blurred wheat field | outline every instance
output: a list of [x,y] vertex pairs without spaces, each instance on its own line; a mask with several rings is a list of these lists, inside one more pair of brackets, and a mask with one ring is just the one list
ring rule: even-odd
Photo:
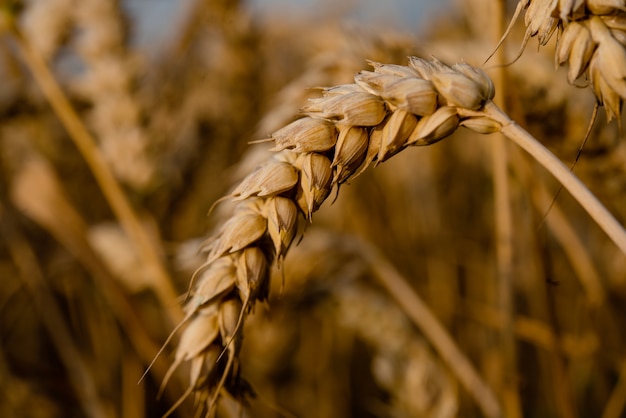
[[[189,1],[178,26],[148,53],[131,41],[137,25],[124,1],[80,0],[6,0],[1,5],[0,88],[0,417],[176,417],[201,416],[193,395],[176,405],[190,385],[190,365],[183,364],[168,376],[168,368],[178,361],[179,332],[156,354],[185,315],[181,307],[195,273],[205,260],[200,253],[205,238],[219,229],[233,208],[228,202],[209,208],[269,156],[268,144],[254,144],[294,120],[309,98],[320,96],[317,88],[352,83],[357,72],[370,69],[368,61],[406,65],[408,55],[481,65],[493,51],[516,5],[493,0],[459,0],[445,13],[434,15],[410,32],[388,23],[372,26],[344,22],[341,15],[359,2],[347,2],[336,10],[319,10],[314,19],[256,16],[244,0]],[[594,221],[541,165],[507,141],[497,152],[498,134],[484,136],[461,127],[449,138],[431,146],[410,148],[338,188],[298,233],[284,261],[272,267],[268,301],[257,305],[245,319],[235,371],[238,381],[225,381],[217,417],[471,417],[492,416],[617,418],[626,415],[626,258]],[[554,69],[555,39],[538,50],[532,39],[521,58],[505,68],[487,63],[483,68],[496,82],[496,101],[568,166],[576,159],[596,103],[592,90],[569,85],[566,68]],[[602,108],[573,171],[623,226],[626,219],[626,143],[620,123],[608,121]],[[525,31],[519,21],[502,47],[508,63],[517,55]]]

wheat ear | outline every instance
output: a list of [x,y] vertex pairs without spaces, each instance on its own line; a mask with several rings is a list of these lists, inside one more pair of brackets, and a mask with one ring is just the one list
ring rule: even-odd
[[[213,412],[222,390],[240,395],[237,361],[242,320],[255,303],[268,297],[270,265],[284,257],[298,231],[298,214],[311,221],[313,214],[327,198],[334,187],[353,179],[373,163],[381,163],[410,145],[430,145],[448,136],[461,125],[481,133],[501,132],[520,145],[556,176],[593,216],[615,242],[626,252],[626,232],[581,183],[548,151],[499,110],[491,101],[494,95],[493,83],[482,70],[463,63],[450,66],[436,59],[430,61],[412,57],[408,66],[373,63],[374,71],[363,71],[355,76],[355,83],[324,89],[321,97],[313,99],[302,109],[303,117],[276,131],[266,140],[274,143],[272,158],[243,180],[228,197],[238,202],[233,214],[203,247],[207,260],[195,277],[186,308],[189,323],[182,333],[172,370],[187,360],[191,363],[191,386],[204,402],[200,407]],[[228,361],[219,360],[224,352],[228,352]],[[239,307],[239,315],[232,315],[233,307]]]
[[532,37],[537,37],[540,45],[545,46],[555,32],[558,38],[555,56],[556,66],[568,65],[568,81],[573,84],[584,75],[589,81],[599,104],[604,106],[609,120],[616,118],[619,124],[623,101],[626,95],[626,2],[622,0],[519,0],[518,8],[526,9],[525,18],[526,31],[523,45]]

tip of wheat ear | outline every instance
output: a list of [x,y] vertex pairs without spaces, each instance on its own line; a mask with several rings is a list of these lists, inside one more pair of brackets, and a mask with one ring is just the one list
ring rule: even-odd
[[494,96],[493,85],[483,71],[464,63],[449,66],[438,60],[427,61],[413,56],[408,67],[370,62],[375,71],[358,73],[353,84],[322,89],[322,97],[312,99],[302,110],[303,116],[275,132],[262,142],[274,142],[272,157],[249,175],[225,198],[238,201],[234,213],[204,245],[207,261],[194,276],[186,307],[188,323],[181,336],[172,370],[186,360],[192,364],[191,386],[193,391],[204,393],[205,404],[200,407],[212,411],[224,390],[237,395],[237,360],[240,344],[231,344],[236,340],[246,313],[257,301],[267,299],[271,264],[285,256],[298,232],[300,214],[309,221],[335,187],[356,177],[372,164],[385,161],[408,146],[431,144],[451,134],[460,124],[483,132],[497,129],[479,116],[462,116],[480,108]]

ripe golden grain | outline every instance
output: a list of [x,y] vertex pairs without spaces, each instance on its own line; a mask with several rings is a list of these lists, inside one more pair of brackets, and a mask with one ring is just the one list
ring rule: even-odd
[[364,127],[350,126],[341,129],[335,150],[335,155],[330,168],[335,168],[335,174],[331,184],[340,184],[346,181],[361,165],[366,157],[369,141],[369,136],[367,131]]

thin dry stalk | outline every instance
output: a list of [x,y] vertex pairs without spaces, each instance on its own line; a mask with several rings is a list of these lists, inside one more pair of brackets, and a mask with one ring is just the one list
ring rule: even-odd
[[592,260],[582,240],[557,203],[552,204],[554,196],[550,194],[545,184],[540,181],[535,181],[529,164],[525,160],[518,159],[513,162],[513,169],[526,181],[527,189],[531,191],[531,198],[539,213],[549,206],[550,211],[545,219],[545,223],[561,246],[571,265],[576,272],[579,282],[584,290],[589,307],[595,309],[603,306],[607,298],[606,292],[599,273]]
[[618,381],[613,390],[603,411],[602,418],[618,418],[623,415],[624,411],[626,408],[626,361],[623,361],[621,367]]
[[138,357],[131,354],[126,354],[123,358],[121,385],[122,398],[121,403],[122,403],[120,416],[123,418],[146,417],[146,402],[144,394],[146,389],[144,384],[137,384],[137,376],[141,374],[144,364]]
[[502,126],[501,131],[504,135],[530,154],[537,162],[550,172],[583,208],[615,244],[623,254],[626,254],[626,232],[623,227],[615,218],[589,190],[561,161],[542,145],[530,134],[513,121],[493,103],[486,103],[483,114]]
[[[67,198],[60,180],[45,160],[33,156],[24,164],[10,186],[10,197],[13,204],[32,220],[46,230],[80,262],[91,275],[116,318],[123,327],[131,345],[139,357],[147,364],[158,349],[143,325],[134,307],[113,275],[87,242],[87,228],[86,223]],[[161,380],[165,375],[165,367],[160,362],[153,370],[155,377]]]
[[[493,138],[492,146],[492,153],[494,196],[494,211],[496,242],[496,270],[498,303],[505,323],[501,330],[500,339],[502,346],[502,385],[503,405],[507,417],[521,417],[522,413],[518,385],[516,343],[513,324],[515,308],[513,302],[514,289],[513,258],[513,236],[512,207],[509,176],[509,163],[511,159],[507,150],[508,143],[502,135],[498,134]],[[505,65],[506,61],[505,49],[501,48],[494,55],[497,68],[493,77],[495,89],[499,94],[498,105],[506,111],[506,88],[507,74]],[[499,38],[501,33],[505,30],[504,18],[506,13],[506,0],[493,0],[491,4],[495,39]]]
[[[587,359],[592,357],[596,353],[601,343],[594,333],[590,332],[584,335],[570,334],[562,334],[559,339],[553,333],[551,327],[542,321],[525,316],[517,315],[514,320],[514,331],[517,338],[533,345],[541,349],[552,353],[561,350],[566,354],[569,360],[574,361]],[[501,313],[496,309],[483,305],[472,303],[466,303],[463,308],[463,312],[470,316],[472,319],[485,325],[500,330],[505,326]]]
[[14,227],[15,223],[3,202],[0,208],[0,233],[19,272],[34,301],[35,309],[39,312],[39,316],[68,374],[71,383],[78,397],[84,413],[91,418],[107,418],[111,417],[109,405],[100,397],[92,374],[81,353],[74,343],[70,331],[67,326],[60,307],[56,301],[39,267],[36,255],[25,237]]
[[456,344],[449,334],[418,295],[410,286],[405,278],[373,247],[362,243],[361,248],[363,254],[369,262],[369,266],[381,284],[397,302],[407,315],[419,328],[464,387],[472,396],[479,406],[486,417],[500,417],[504,416],[499,403],[494,393],[484,381],[464,354]]
[[[567,361],[563,347],[556,342],[561,338],[561,325],[559,321],[556,303],[557,296],[549,290],[549,286],[544,286],[545,298],[548,314],[548,320],[552,331],[553,345],[556,348],[551,357],[550,367],[554,381],[554,391],[555,403],[559,412],[559,415],[565,418],[576,418],[578,415],[575,406],[575,402],[572,385],[568,375],[568,366]],[[549,263],[547,260],[544,267],[547,273],[549,269]]]
[[172,323],[177,323],[181,317],[180,312],[175,303],[177,295],[172,285],[171,280],[160,256],[156,244],[142,226],[137,215],[131,206],[122,189],[104,160],[94,141],[56,81],[42,57],[21,34],[17,28],[13,27],[13,32],[18,43],[20,51],[35,80],[53,108],[92,171],[102,191],[114,212],[129,235],[136,244],[140,254],[146,265],[146,269],[150,270],[154,278],[154,289],[166,310]]

